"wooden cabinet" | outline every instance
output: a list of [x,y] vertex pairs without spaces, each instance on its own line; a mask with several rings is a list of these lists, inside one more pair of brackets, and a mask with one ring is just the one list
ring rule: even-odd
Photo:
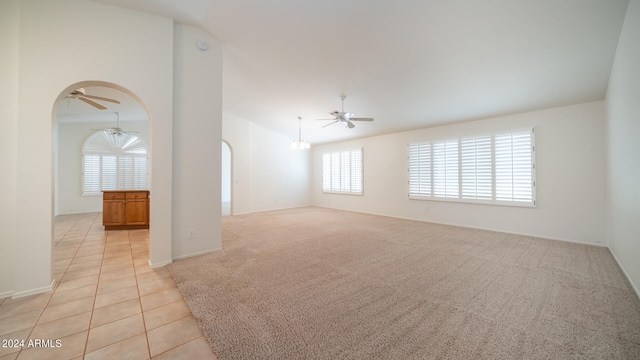
[[105,226],[105,230],[124,229],[140,229],[149,228],[149,191],[134,190],[128,191],[119,190],[117,191],[103,191],[103,226]]
[[115,226],[121,226],[125,224],[125,192],[113,192],[109,191],[103,193],[103,226],[108,229],[108,227]]

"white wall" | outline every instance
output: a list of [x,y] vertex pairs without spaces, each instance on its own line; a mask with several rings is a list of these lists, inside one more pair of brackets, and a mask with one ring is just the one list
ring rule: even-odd
[[[173,173],[172,240],[172,258],[176,259],[221,249],[221,147],[222,105],[222,44],[203,31],[187,26],[175,24],[174,109],[174,126],[173,130],[174,148],[173,159],[174,169]],[[208,49],[204,52],[195,45],[199,41],[208,42]],[[187,239],[188,229],[195,229],[195,239]]]
[[608,181],[607,185],[608,203],[608,237],[611,250],[633,285],[638,296],[640,296],[640,64],[640,0],[630,0],[617,49],[610,79],[607,97],[608,120],[607,124],[608,144]]
[[239,214],[276,209],[306,206],[310,204],[309,196],[310,186],[310,151],[291,150],[290,146],[294,135],[290,138],[262,127],[251,122],[228,113],[223,113],[223,139],[228,142],[232,149],[233,156],[232,160],[233,182],[232,190],[233,208],[234,214]]
[[12,1],[0,1],[0,47],[2,54],[0,60],[0,109],[3,131],[0,131],[0,167],[3,173],[0,177],[0,226],[0,299],[11,295],[13,291],[15,246],[16,232],[16,217],[17,199],[16,195],[17,181],[17,154],[18,98],[17,94],[19,61],[18,53],[19,45],[19,11],[18,0]]
[[[606,245],[605,222],[606,213],[605,176],[604,102],[600,101],[577,105],[399,133],[318,146],[313,149],[312,205],[412,219],[539,236],[547,238],[594,244]],[[432,201],[408,200],[406,143],[413,141],[445,138],[455,136],[474,135],[521,128],[535,125],[536,131],[537,185],[537,208],[527,208]],[[322,194],[322,153],[364,147],[364,196]],[[430,208],[425,213],[425,204]]]
[[[82,148],[86,139],[98,129],[113,127],[114,122],[72,122],[72,123],[58,123],[57,150],[58,165],[57,186],[57,215],[97,212],[102,212],[102,196],[82,196]],[[123,129],[137,132],[137,136],[149,147],[151,143],[149,121],[121,121],[120,125]]]
[[173,20],[142,14],[83,0],[23,0],[1,2],[1,13],[14,18],[2,25],[1,42],[8,45],[8,66],[15,74],[0,82],[0,94],[14,94],[7,121],[3,119],[4,137],[16,139],[8,142],[8,152],[1,155],[7,164],[5,176],[10,179],[6,191],[12,195],[0,203],[1,213],[14,213],[15,219],[2,234],[3,247],[14,238],[11,251],[2,255],[2,263],[6,265],[5,258],[12,258],[13,266],[0,277],[0,294],[12,293],[14,297],[49,290],[52,284],[51,248],[53,203],[53,124],[54,104],[70,90],[86,81],[102,81],[120,85],[143,102],[152,123],[152,167],[154,172],[151,187],[158,195],[151,204],[151,263],[161,263],[171,260],[171,194],[172,152]]

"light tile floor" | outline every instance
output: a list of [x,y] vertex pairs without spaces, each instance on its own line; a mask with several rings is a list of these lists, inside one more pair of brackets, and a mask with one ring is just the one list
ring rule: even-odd
[[149,230],[125,230],[105,231],[101,224],[101,213],[56,216],[54,230],[53,271],[57,282],[52,292],[16,299],[0,299],[0,359],[216,359],[191,314],[167,269],[150,269],[148,265]]

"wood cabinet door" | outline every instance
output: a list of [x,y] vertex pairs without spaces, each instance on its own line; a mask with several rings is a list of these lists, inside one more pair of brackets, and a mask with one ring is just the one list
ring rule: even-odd
[[132,200],[130,199],[126,201],[126,225],[148,225],[147,199],[138,199]]
[[103,226],[110,226],[125,225],[125,200],[103,200]]

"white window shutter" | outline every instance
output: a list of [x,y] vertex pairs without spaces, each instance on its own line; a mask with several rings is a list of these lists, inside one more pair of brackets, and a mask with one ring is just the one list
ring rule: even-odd
[[462,198],[466,199],[485,200],[490,201],[493,195],[492,190],[492,159],[491,136],[488,135],[484,136],[461,138],[461,182]]
[[331,163],[331,154],[327,153],[323,153],[323,181],[322,183],[323,187],[323,191],[330,191],[331,189],[331,182],[332,178],[331,173],[332,175],[331,168],[332,170]]
[[354,194],[362,194],[363,184],[362,148],[361,150],[346,151],[330,153],[324,153],[322,158],[323,160],[323,192],[349,193]]
[[495,183],[496,201],[518,202],[534,205],[534,169],[535,165],[533,161],[533,129],[523,131],[501,134],[496,134],[494,139],[495,145]]
[[524,206],[536,206],[535,193],[536,178],[535,159],[535,128],[530,128],[525,130],[521,130],[489,135],[472,136],[455,139],[408,143],[408,166],[409,198],[424,199]]
[[102,170],[101,179],[101,190],[117,190],[117,156],[113,155],[103,155],[102,157],[101,172]]
[[352,193],[362,193],[363,175],[362,177],[363,172],[362,157],[362,151],[351,151],[351,174],[350,179],[351,177],[351,184],[350,188]]
[[458,198],[459,194],[458,142],[457,138],[452,140],[435,141],[433,144],[433,194],[435,197],[454,198]]
[[429,197],[432,195],[431,156],[431,142],[424,142],[422,143],[410,143],[408,147],[409,155],[409,196],[418,198],[423,197]]
[[148,189],[148,181],[149,177],[147,148],[143,141],[133,134],[113,134],[108,131],[97,131],[86,140],[83,146],[83,184],[82,195],[98,195],[105,190],[143,190]]
[[82,192],[83,194],[98,193],[100,192],[100,155],[95,155],[88,154],[83,156],[83,185]]

